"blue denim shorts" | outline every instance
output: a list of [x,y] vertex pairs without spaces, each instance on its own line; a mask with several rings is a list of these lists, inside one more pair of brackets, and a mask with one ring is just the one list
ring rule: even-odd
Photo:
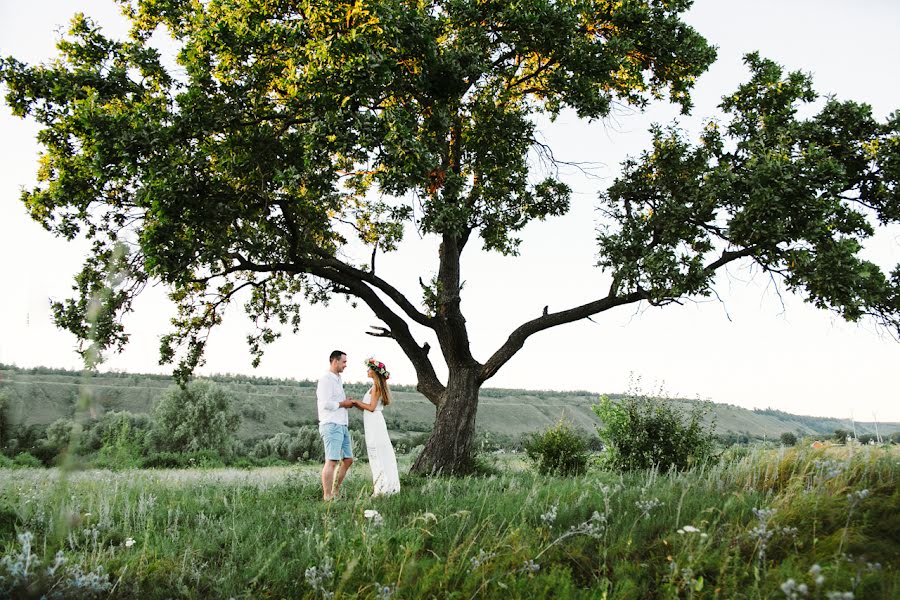
[[326,460],[340,461],[343,458],[353,458],[351,439],[347,425],[341,425],[333,423],[323,423],[319,425],[319,431],[324,444]]

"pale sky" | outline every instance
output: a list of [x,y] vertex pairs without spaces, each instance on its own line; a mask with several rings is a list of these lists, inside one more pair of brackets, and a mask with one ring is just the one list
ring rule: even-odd
[[[641,377],[644,390],[662,387],[669,396],[698,397],[749,408],[769,406],[789,412],[865,420],[900,421],[898,377],[900,346],[870,323],[850,324],[785,292],[783,307],[770,282],[741,265],[719,276],[716,288],[723,300],[666,307],[625,307],[532,336],[522,350],[486,385],[490,387],[625,392],[632,377]],[[518,259],[485,254],[471,244],[463,258],[463,305],[476,358],[484,362],[520,323],[538,316],[546,304],[555,312],[605,295],[608,278],[594,267],[597,191],[612,183],[624,158],[647,148],[649,124],[670,122],[678,111],[662,104],[642,114],[621,115],[611,122],[588,125],[565,113],[555,124],[542,124],[542,132],[561,160],[598,162],[597,179],[564,170],[565,180],[576,190],[569,215],[526,227]],[[718,100],[748,78],[740,57],[753,49],[789,68],[811,72],[818,92],[869,103],[881,120],[900,106],[900,34],[900,3],[889,0],[843,1],[698,0],[686,19],[719,48],[719,59],[697,83],[693,116],[679,121],[694,133],[706,118],[716,116]],[[36,125],[12,117],[3,103],[0,114],[0,362],[26,366],[81,367],[73,336],[53,326],[48,300],[66,298],[86,253],[86,243],[57,240],[28,218],[19,200],[20,189],[34,184],[36,167]],[[238,303],[230,307],[224,326],[212,335],[202,373],[241,373],[263,376],[317,379],[327,367],[327,354],[337,347],[350,354],[346,382],[364,379],[363,358],[373,354],[389,365],[394,383],[415,384],[414,370],[394,342],[365,335],[369,325],[380,324],[365,306],[354,309],[338,298],[328,305],[307,308],[298,335],[288,332],[269,349],[259,369],[252,369],[244,337],[252,330]],[[107,34],[121,35],[125,27],[110,0],[19,2],[0,0],[0,54],[32,63],[55,57],[55,32],[80,10],[104,25]],[[132,339],[123,354],[111,356],[102,368],[136,372],[171,372],[171,367],[158,365],[158,342],[173,312],[160,286],[147,289],[125,322]],[[436,268],[437,241],[411,231],[399,253],[379,257],[378,273],[418,301],[418,276],[429,279]],[[887,270],[900,261],[900,226],[879,234],[867,248],[867,256]],[[419,342],[430,341],[438,373],[445,373],[435,340],[414,326]]]

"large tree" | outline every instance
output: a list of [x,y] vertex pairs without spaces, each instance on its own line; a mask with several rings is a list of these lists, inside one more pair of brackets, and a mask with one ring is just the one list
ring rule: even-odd
[[[868,317],[900,332],[900,267],[889,275],[859,256],[863,241],[880,225],[900,221],[900,116],[879,124],[867,105],[829,100],[814,118],[798,119],[797,106],[816,98],[807,77],[750,54],[751,80],[722,102],[730,122],[709,125],[696,145],[674,128],[655,130],[652,150],[625,164],[623,173],[602,196],[597,266],[608,271],[612,284],[590,303],[540,315],[513,330],[505,343],[483,362],[473,357],[460,300],[460,258],[475,234],[485,250],[515,255],[524,225],[567,212],[571,190],[556,174],[539,178],[529,167],[529,152],[553,153],[536,139],[536,116],[570,110],[586,121],[605,118],[617,103],[641,107],[665,97],[689,111],[691,84],[714,60],[714,50],[679,18],[691,1],[509,0],[318,0],[137,0],[121,3],[134,28],[124,42],[107,39],[89,19],[77,15],[54,63],[30,67],[8,57],[0,65],[12,111],[42,124],[39,184],[22,195],[30,214],[59,236],[91,238],[93,251],[76,280],[76,298],[54,305],[57,322],[82,338],[86,357],[128,341],[120,320],[146,282],[163,281],[180,310],[160,351],[183,381],[201,360],[209,330],[221,322],[223,307],[243,293],[258,330],[249,339],[256,362],[278,324],[298,326],[300,304],[343,294],[368,305],[417,370],[418,390],[436,405],[435,430],[413,468],[417,472],[462,472],[469,468],[479,390],[535,333],[631,303],[663,304],[712,294],[716,271],[737,260],[751,261],[815,304],[852,320]],[[411,227],[440,240],[434,279],[421,282],[422,297],[410,298],[376,273],[376,253],[395,251]],[[428,345],[416,341],[411,323],[434,331],[449,373],[445,382],[436,375]],[[150,42],[158,28],[167,31],[179,46],[176,61],[166,62]],[[360,244],[368,248],[364,261],[345,258]]]

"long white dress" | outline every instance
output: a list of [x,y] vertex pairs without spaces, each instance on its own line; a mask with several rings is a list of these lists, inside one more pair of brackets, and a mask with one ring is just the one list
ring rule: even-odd
[[[371,469],[374,486],[374,495],[386,495],[400,492],[400,485],[399,476],[395,453],[391,443],[383,414],[383,407],[380,397],[374,410],[370,412],[366,409],[363,413],[363,420],[369,463]],[[371,390],[364,395],[363,402],[369,404],[371,397]]]

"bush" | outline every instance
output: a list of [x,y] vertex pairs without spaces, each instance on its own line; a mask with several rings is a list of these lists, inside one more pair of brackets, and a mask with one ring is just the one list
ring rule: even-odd
[[140,448],[142,454],[146,443],[146,437],[154,425],[148,414],[135,414],[128,411],[113,412],[106,413],[98,420],[84,434],[81,445],[86,452],[97,451],[104,447],[128,445]]
[[[295,462],[299,460],[316,462],[324,460],[324,447],[317,428],[309,427],[301,427],[298,431],[291,433],[282,432],[256,443],[251,452],[252,457],[259,459],[270,457],[278,458],[286,461]],[[353,452],[356,456],[356,447]],[[353,436],[354,442],[357,436]]]
[[797,438],[795,434],[790,432],[783,432],[780,437],[780,441],[783,446],[792,447],[797,444]]
[[267,414],[265,410],[257,406],[250,405],[246,405],[241,408],[241,415],[246,418],[261,423],[266,422]]
[[46,435],[46,443],[60,451],[69,446],[76,428],[75,424],[71,419],[60,418],[55,421],[47,428]]
[[852,438],[852,432],[848,430],[842,429],[835,429],[833,436],[834,441],[842,444],[847,442],[847,438]]
[[154,426],[151,432],[151,442],[156,450],[172,452],[193,452],[209,450],[223,456],[229,454],[234,441],[233,435],[237,430],[240,423],[240,416],[233,412],[233,395],[209,380],[196,380],[191,382],[184,388],[173,386],[166,391],[156,407],[155,412]]
[[561,420],[553,427],[541,433],[532,434],[525,443],[525,450],[528,456],[534,463],[538,472],[545,475],[559,475],[566,476],[582,474],[586,471],[588,461],[587,444],[582,435],[568,424]]
[[44,463],[39,459],[33,455],[27,452],[22,452],[13,459],[16,465],[21,467],[40,468],[44,466]]
[[714,440],[714,423],[704,424],[704,418],[712,411],[709,402],[693,403],[690,412],[686,413],[668,399],[643,395],[638,392],[629,394],[616,401],[602,395],[599,404],[592,407],[603,423],[598,432],[604,444],[604,462],[611,468],[622,471],[642,470],[656,467],[662,470],[683,469],[709,461],[713,458]]
[[6,448],[12,436],[14,427],[10,417],[10,408],[11,400],[6,389],[0,389],[0,448]]

